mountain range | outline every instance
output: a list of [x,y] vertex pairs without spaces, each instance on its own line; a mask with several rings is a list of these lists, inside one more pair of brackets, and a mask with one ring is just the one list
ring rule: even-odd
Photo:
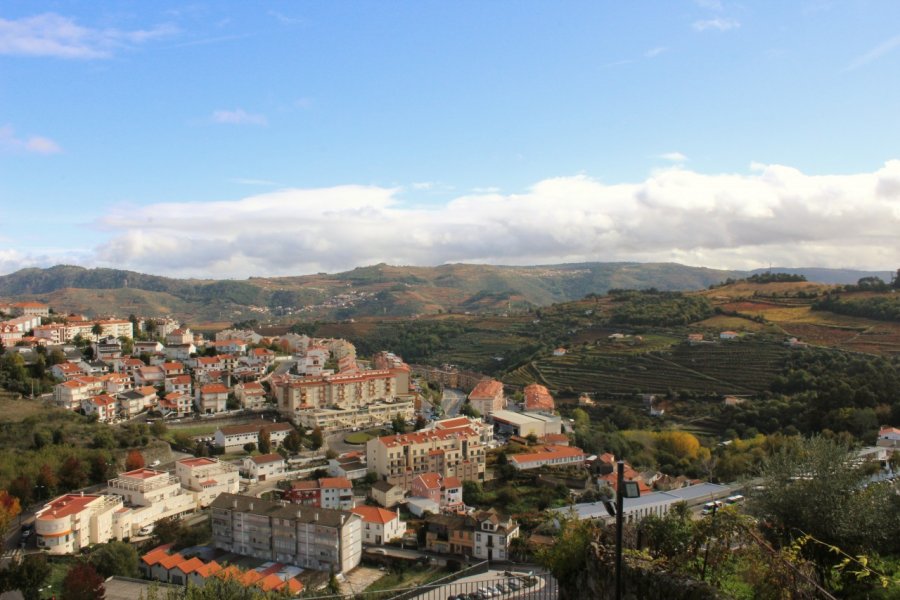
[[[343,319],[368,316],[406,316],[442,312],[480,312],[522,309],[582,298],[589,293],[602,294],[613,288],[676,290],[698,290],[731,278],[738,279],[770,269],[751,271],[719,270],[671,263],[593,262],[536,266],[505,266],[462,264],[449,264],[433,267],[374,265],[339,273],[270,278],[254,277],[244,280],[178,279],[123,270],[60,265],[48,268],[28,268],[0,277],[0,297],[11,301],[36,300],[48,303],[58,312],[75,312],[90,315],[168,315],[192,323],[228,323],[255,318],[260,322],[323,319]],[[770,270],[801,274],[811,281],[829,284],[855,283],[860,277],[877,276],[889,282],[891,272],[812,268]]]

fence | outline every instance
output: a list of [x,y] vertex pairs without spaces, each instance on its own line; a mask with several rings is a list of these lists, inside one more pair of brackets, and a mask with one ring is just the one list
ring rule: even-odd
[[505,571],[491,568],[487,560],[430,583],[410,588],[364,592],[348,595],[316,596],[314,600],[450,600],[520,600],[557,600],[559,592],[558,583],[549,573],[541,570],[527,571]]

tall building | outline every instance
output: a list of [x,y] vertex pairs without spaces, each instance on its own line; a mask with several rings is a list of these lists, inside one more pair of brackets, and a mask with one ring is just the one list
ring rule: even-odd
[[362,551],[362,530],[360,517],[348,512],[268,501],[253,497],[222,493],[211,505],[213,545],[219,549],[264,560],[324,571],[332,569],[337,573],[348,571],[359,564]]
[[461,480],[483,480],[485,468],[485,448],[479,432],[468,426],[424,431],[375,438],[367,442],[367,468],[376,472],[381,479],[409,490],[415,477],[422,473],[433,472],[445,477],[457,477]]

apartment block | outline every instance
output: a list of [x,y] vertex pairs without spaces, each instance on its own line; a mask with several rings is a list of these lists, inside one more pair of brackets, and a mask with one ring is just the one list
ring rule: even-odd
[[203,507],[208,506],[221,493],[237,493],[239,489],[239,472],[235,466],[218,460],[214,458],[198,457],[181,459],[176,462],[175,473],[182,487],[191,490],[197,494],[199,505]]
[[211,505],[213,544],[218,549],[264,560],[295,565],[305,568],[326,571],[333,569],[336,574],[348,571],[360,563],[362,548],[362,530],[360,517],[347,512],[268,501],[253,497],[222,493]]
[[54,499],[37,512],[35,518],[35,530],[38,548],[52,554],[71,554],[92,544],[103,543],[116,538],[116,515],[123,507],[123,499],[115,495],[81,494],[67,494]]

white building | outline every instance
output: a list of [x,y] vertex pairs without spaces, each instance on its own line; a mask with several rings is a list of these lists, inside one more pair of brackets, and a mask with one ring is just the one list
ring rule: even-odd
[[258,436],[261,429],[266,429],[270,435],[270,442],[273,449],[280,446],[294,426],[288,423],[274,423],[261,420],[257,423],[224,427],[216,431],[214,438],[214,442],[217,447],[223,448],[225,452],[234,452],[243,450],[244,445],[248,443],[258,443]]
[[473,552],[474,557],[487,560],[508,560],[511,540],[519,536],[519,526],[512,518],[502,518],[492,510],[479,513],[475,515],[476,522],[475,541]]
[[261,482],[284,474],[286,464],[284,459],[279,453],[271,453],[269,454],[248,457],[244,459],[243,467],[247,474],[249,479]]
[[[141,529],[162,519],[194,512],[198,507],[196,495],[182,488],[178,478],[167,473],[150,469],[142,468],[120,474],[117,478],[108,481],[106,493],[122,496],[126,507],[130,507],[130,514],[124,513],[118,516],[122,522],[122,537],[128,537],[135,534]],[[130,517],[130,532],[125,520]]]
[[175,473],[180,482],[181,486],[196,493],[200,507],[208,506],[220,493],[237,493],[239,489],[239,470],[233,465],[213,458],[199,457],[182,459],[176,462]]
[[35,530],[38,548],[52,554],[71,554],[92,544],[104,543],[116,538],[117,513],[123,508],[122,499],[117,496],[88,494],[64,494],[50,502],[37,512],[35,518]]
[[369,506],[359,506],[350,511],[362,518],[363,543],[381,545],[404,536],[407,524],[400,519],[399,512],[392,512],[379,507]]

